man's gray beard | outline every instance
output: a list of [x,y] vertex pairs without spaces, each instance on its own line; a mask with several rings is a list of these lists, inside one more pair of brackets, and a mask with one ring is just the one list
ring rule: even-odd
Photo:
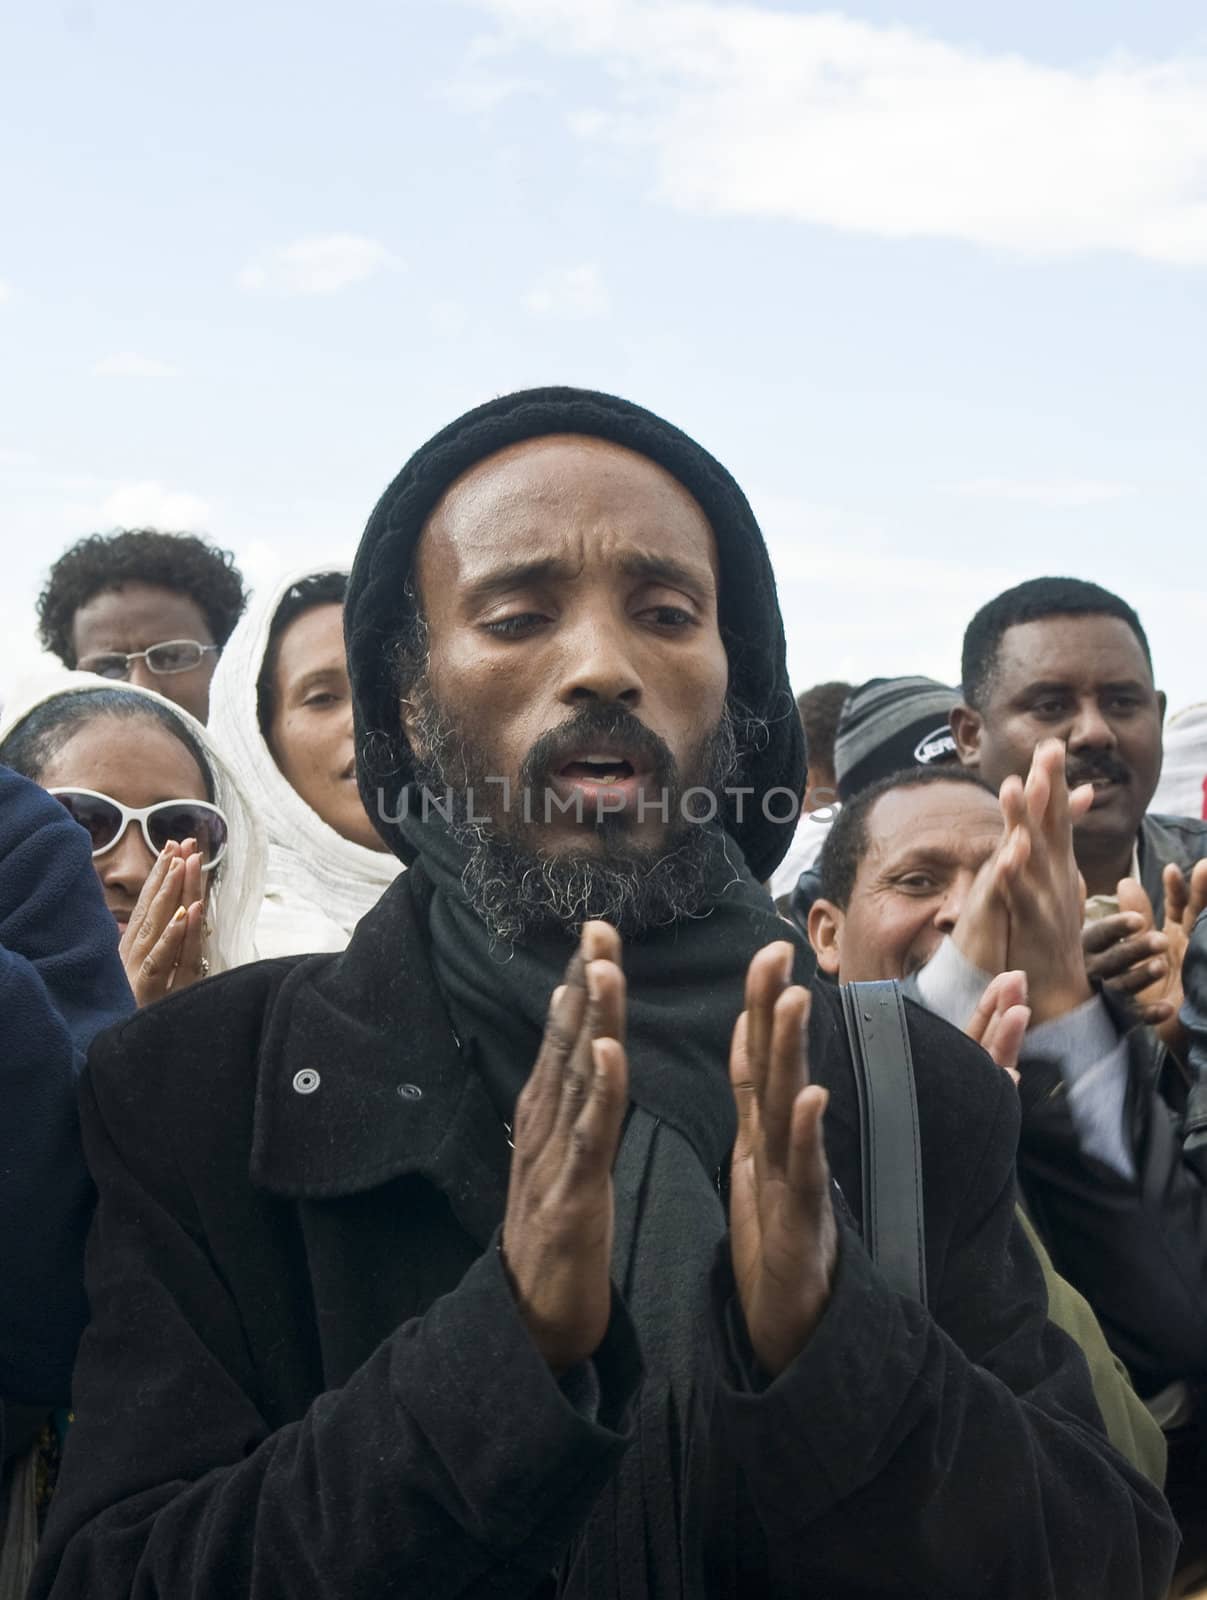
[[[491,793],[478,751],[434,704],[423,685],[413,685],[409,695],[416,714],[415,732],[426,753],[415,772],[415,784],[451,801],[450,833],[470,855],[461,879],[464,893],[496,944],[513,946],[537,931],[559,927],[577,932],[585,921],[606,920],[625,937],[707,913],[714,895],[717,823],[684,822],[679,802],[685,786],[673,782],[667,808],[672,821],[658,846],[641,845],[629,838],[622,818],[609,815],[595,831],[595,849],[544,854],[527,843],[536,824],[501,825],[468,816],[467,790],[473,791],[475,805]],[[740,770],[737,718],[727,701],[720,723],[704,744],[697,762],[698,786],[714,793],[717,817],[724,815],[722,790]]]

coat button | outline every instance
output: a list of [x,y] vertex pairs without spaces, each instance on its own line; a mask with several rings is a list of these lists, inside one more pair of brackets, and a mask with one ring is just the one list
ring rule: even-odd
[[397,1094],[405,1100],[417,1101],[423,1097],[423,1091],[421,1087],[413,1083],[402,1083],[397,1086]]
[[303,1069],[296,1074],[293,1079],[293,1087],[296,1092],[303,1095],[309,1095],[319,1088],[321,1080],[320,1075],[315,1069]]

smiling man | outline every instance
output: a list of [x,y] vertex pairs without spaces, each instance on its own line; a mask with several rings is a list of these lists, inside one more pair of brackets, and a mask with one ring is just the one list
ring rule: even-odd
[[1028,775],[1029,790],[1050,783],[1053,797],[1034,820],[1020,801],[1024,786],[1012,777],[999,798],[964,768],[915,769],[886,777],[847,804],[823,852],[821,893],[811,907],[808,931],[822,972],[840,982],[894,979],[954,1025],[966,1027],[992,980],[1003,972],[1024,972],[1031,1023],[1020,1050],[1023,1112],[1019,1172],[1060,1270],[1088,1296],[1145,1398],[1176,1382],[1207,1379],[1207,1201],[1199,1175],[1183,1157],[1185,1085],[1152,1031],[1117,996],[1098,994],[1088,981],[1079,940],[1080,892],[1071,848],[1072,822],[1087,800],[1064,790],[1058,744],[1041,744]]
[[967,1026],[998,973],[1024,972],[1032,1017],[1020,1050],[1022,1123],[1018,1164],[1022,1191],[1059,1271],[1086,1296],[1141,1394],[1172,1431],[1169,1492],[1186,1536],[1183,1559],[1197,1566],[1207,1553],[1202,1510],[1202,1438],[1191,1397],[1207,1378],[1207,1194],[1191,1147],[1186,1085],[1154,1033],[1122,998],[1090,988],[1079,941],[1080,891],[1073,854],[1074,820],[1089,796],[1068,796],[1058,741],[1039,744],[1025,786],[1012,775],[1000,799],[964,767],[914,768],[883,779],[846,804],[822,854],[820,894],[810,909],[809,932],[822,972],[840,982],[897,977],[925,1004],[958,1026]]
[[383,495],[359,548],[345,610],[361,793],[387,844],[410,864],[338,955],[275,961],[232,973],[108,1036],[90,1061],[81,1115],[99,1201],[72,1438],[33,1593],[107,1600],[138,1593],[323,1597],[334,1595],[701,1597],[974,1593],[1024,1598],[1164,1594],[1174,1552],[1163,1500],[1108,1447],[1081,1356],[1047,1318],[1042,1276],[1013,1218],[1014,1088],[958,1032],[909,1007],[923,1143],[936,1152],[925,1194],[930,1310],[892,1290],[865,1253],[849,1198],[861,1194],[854,1076],[836,997],[794,983],[803,955],[760,887],[789,845],[806,774],[772,575],[759,528],[734,480],[692,440],[649,412],[609,396],[559,388],[506,396],[457,420],[419,450]]

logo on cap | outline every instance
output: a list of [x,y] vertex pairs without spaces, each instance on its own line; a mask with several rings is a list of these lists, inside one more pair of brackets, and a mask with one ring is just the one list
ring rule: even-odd
[[953,758],[958,754],[951,728],[945,723],[925,734],[914,750],[914,759],[917,764],[926,765]]

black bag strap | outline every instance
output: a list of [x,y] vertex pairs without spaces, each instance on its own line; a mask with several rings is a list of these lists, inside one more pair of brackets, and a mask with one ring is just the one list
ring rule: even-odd
[[873,1260],[895,1290],[927,1304],[921,1148],[912,1055],[900,984],[895,981],[848,983],[840,989],[854,1068],[861,1127],[862,1208],[864,1242]]

